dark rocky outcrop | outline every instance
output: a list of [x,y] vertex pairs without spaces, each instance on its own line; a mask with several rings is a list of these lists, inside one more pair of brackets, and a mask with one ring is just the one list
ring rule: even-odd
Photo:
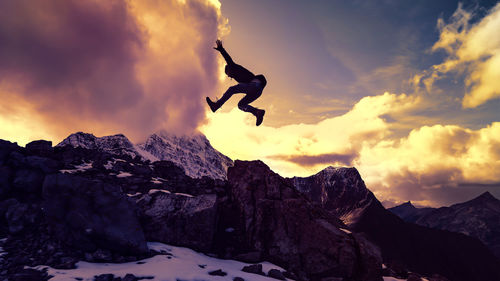
[[129,254],[145,254],[147,250],[145,237],[134,210],[134,206],[129,203],[126,197],[121,191],[119,187],[71,175],[62,174],[48,175],[43,183],[43,206],[47,218],[59,239],[80,247],[86,251],[94,251],[99,247]]
[[[350,280],[381,280],[381,259],[377,247],[365,240],[360,236],[355,238],[351,235],[339,229],[342,225],[340,221],[321,208],[317,208],[311,204],[298,192],[294,189],[291,181],[283,178],[273,172],[261,161],[246,162],[242,161],[236,161],[234,166],[228,170],[228,180],[230,196],[236,206],[240,220],[235,232],[243,236],[243,240],[247,247],[261,252],[263,258],[293,271],[302,279],[318,280],[328,277],[341,277]],[[359,239],[363,244],[371,246],[371,250],[361,253]]]
[[200,251],[207,252],[211,250],[213,244],[216,227],[216,217],[217,213],[216,194],[206,194],[194,196],[178,193],[172,193],[161,190],[157,190],[141,196],[137,199],[142,227],[149,241],[157,241],[175,245],[189,247]]
[[337,215],[347,224],[352,231],[366,233],[371,240],[380,247],[384,259],[384,263],[390,266],[397,264],[411,271],[430,276],[436,273],[453,280],[471,281],[490,280],[500,279],[500,265],[494,255],[477,239],[460,234],[424,227],[410,223],[404,221],[386,209],[366,187],[358,172],[353,168],[333,168],[329,167],[316,175],[306,178],[293,178],[295,187],[317,204]]

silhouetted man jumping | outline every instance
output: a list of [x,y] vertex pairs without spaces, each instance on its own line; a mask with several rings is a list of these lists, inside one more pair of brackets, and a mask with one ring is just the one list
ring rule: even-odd
[[233,94],[240,93],[246,94],[238,103],[238,108],[243,111],[251,113],[257,117],[256,126],[258,126],[262,123],[265,112],[265,110],[259,109],[254,107],[249,104],[261,96],[263,90],[267,83],[267,82],[263,74],[255,75],[244,67],[235,63],[223,47],[221,40],[216,40],[216,47],[213,48],[219,51],[226,61],[225,72],[228,76],[235,79],[239,84],[229,87],[227,91],[223,95],[221,99],[215,102],[211,101],[209,97],[206,98],[208,104],[213,112],[219,109]]

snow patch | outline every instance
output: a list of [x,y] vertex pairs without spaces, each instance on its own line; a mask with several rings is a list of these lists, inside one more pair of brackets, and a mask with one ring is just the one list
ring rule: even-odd
[[346,233],[351,234],[352,232],[350,230],[342,228],[339,229]]
[[78,172],[83,172],[87,170],[92,168],[93,163],[91,160],[89,163],[85,162],[79,165],[75,165],[74,168],[76,169],[65,169],[59,170],[59,172],[64,173],[70,173],[70,174]]
[[157,184],[161,184],[166,181],[165,179],[158,177],[152,177],[151,180],[152,183]]
[[150,189],[148,192],[148,194],[152,194],[154,193],[161,192],[169,194],[171,194],[171,192],[167,190],[155,189]]
[[397,278],[384,276],[383,279],[385,281],[406,281],[406,279],[399,279]]
[[143,193],[137,192],[133,194],[127,194],[128,197],[134,197],[142,194]]
[[113,168],[113,164],[116,162],[108,160],[108,162],[104,165],[103,165],[107,170],[111,170]]
[[119,174],[116,175],[116,177],[121,178],[128,177],[132,176],[132,174],[127,172],[121,171],[120,170]]
[[176,195],[188,197],[193,198],[194,196],[190,194],[182,193],[173,193]]
[[[127,273],[133,274],[137,277],[152,277],[155,281],[196,280],[219,281],[225,280],[231,281],[236,277],[240,277],[246,280],[261,281],[270,281],[269,277],[262,276],[241,271],[241,269],[249,264],[232,260],[224,260],[210,257],[187,248],[177,247],[155,242],[148,242],[148,248],[164,254],[139,261],[118,264],[110,263],[92,263],[80,261],[76,265],[77,269],[56,269],[43,265],[33,267],[38,270],[47,269],[48,274],[54,276],[51,281],[75,280],[90,281],[94,280],[94,276],[104,274],[112,274],[116,277],[124,278]],[[270,269],[285,270],[275,265],[267,262],[263,262],[263,271],[267,273]],[[219,269],[228,274],[225,276],[212,276],[207,273],[211,272]],[[390,279],[386,281],[394,281]]]

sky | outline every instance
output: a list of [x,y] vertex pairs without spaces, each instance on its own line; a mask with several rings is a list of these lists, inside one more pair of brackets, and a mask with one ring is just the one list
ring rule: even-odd
[[[368,188],[388,206],[410,200],[418,205],[439,206],[466,201],[487,190],[500,199],[500,35],[500,5],[495,1],[373,1],[215,0],[77,1],[45,0],[36,2],[7,0],[0,3],[0,138],[24,144],[34,139],[48,139],[56,143],[75,131],[89,132],[98,136],[123,133],[136,143],[161,128],[182,135],[199,130],[205,134],[215,148],[233,159],[251,160],[261,159],[282,176],[309,176],[329,166],[352,166],[358,169]],[[209,112],[204,96],[219,98],[228,87],[236,82],[223,75],[224,60],[213,48],[216,38],[221,38],[232,59],[256,73],[264,73],[268,82],[262,96],[252,104],[267,111],[263,124],[256,128],[253,116],[238,110],[236,95],[216,113]]]

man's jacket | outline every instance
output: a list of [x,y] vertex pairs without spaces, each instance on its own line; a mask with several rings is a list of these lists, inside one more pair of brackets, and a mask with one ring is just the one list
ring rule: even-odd
[[226,61],[227,65],[226,66],[226,73],[232,73],[233,77],[237,82],[242,83],[248,83],[252,81],[255,77],[255,75],[251,72],[242,66],[238,64],[235,63],[224,48],[223,47],[219,50]]

